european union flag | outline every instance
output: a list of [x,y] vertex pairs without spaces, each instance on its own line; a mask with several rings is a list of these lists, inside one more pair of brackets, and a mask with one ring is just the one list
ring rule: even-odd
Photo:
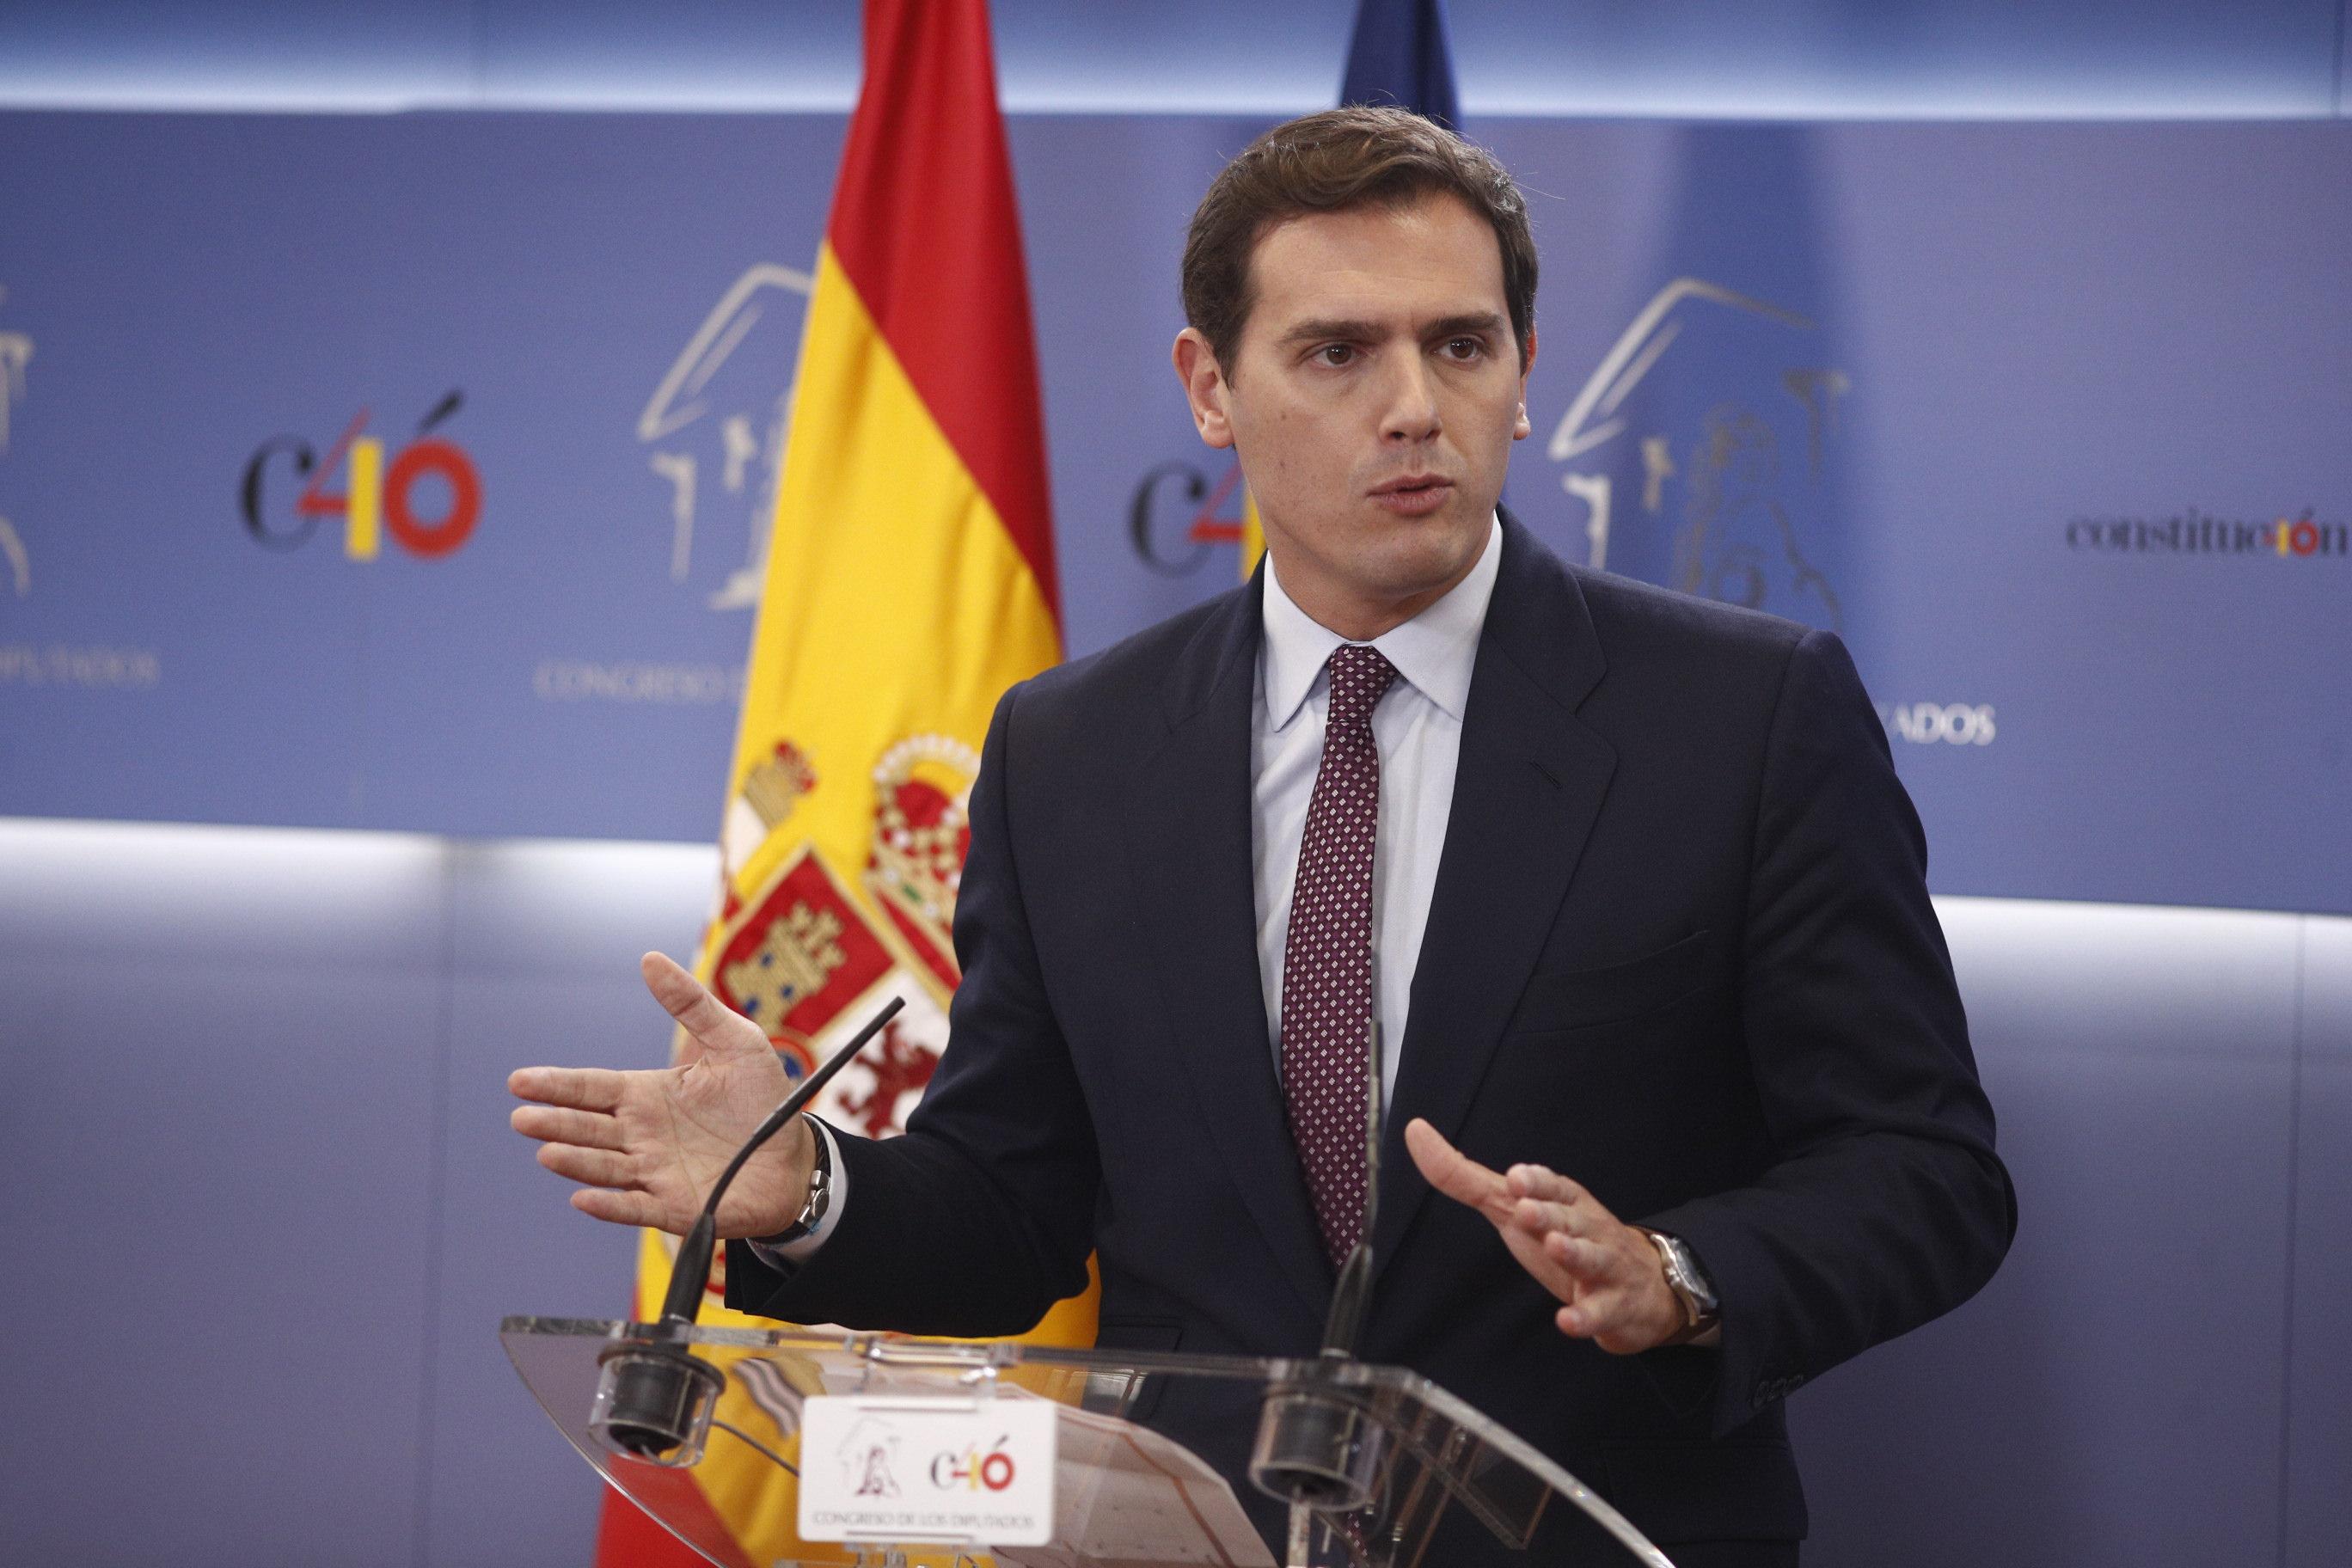
[[1341,105],[1377,104],[1401,106],[1458,132],[1460,117],[1442,0],[1360,0],[1340,95]]

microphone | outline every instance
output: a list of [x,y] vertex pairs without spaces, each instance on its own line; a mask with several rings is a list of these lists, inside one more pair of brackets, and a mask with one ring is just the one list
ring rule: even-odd
[[682,1338],[696,1323],[716,1248],[716,1213],[726,1192],[751,1155],[798,1115],[831,1079],[904,1007],[904,998],[893,997],[849,1040],[800,1083],[750,1136],[714,1184],[701,1212],[678,1247],[660,1318],[654,1323],[630,1323],[628,1333],[599,1354],[600,1382],[588,1425],[600,1442],[615,1452],[668,1466],[690,1466],[698,1460],[713,1408],[725,1382],[722,1373],[685,1351]]
[[1369,1304],[1374,1261],[1372,1239],[1377,1214],[1382,1109],[1382,1035],[1379,1016],[1378,959],[1371,955],[1373,1008],[1368,1027],[1367,1192],[1361,1234],[1340,1268],[1318,1354],[1315,1360],[1296,1364],[1291,1375],[1268,1386],[1248,1472],[1254,1485],[1279,1501],[1327,1514],[1352,1513],[1370,1502],[1387,1438],[1346,1375]]

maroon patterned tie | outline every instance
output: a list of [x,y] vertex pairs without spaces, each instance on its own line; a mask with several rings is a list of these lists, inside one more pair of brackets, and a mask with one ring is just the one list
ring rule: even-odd
[[1360,1237],[1367,1197],[1368,1037],[1372,1008],[1372,878],[1379,796],[1379,760],[1370,726],[1372,710],[1397,676],[1394,668],[1373,647],[1343,644],[1328,660],[1329,696],[1322,759],[1313,788],[1296,873],[1286,935],[1281,1001],[1282,1068],[1288,1119],[1327,1250],[1336,1265],[1343,1261]]

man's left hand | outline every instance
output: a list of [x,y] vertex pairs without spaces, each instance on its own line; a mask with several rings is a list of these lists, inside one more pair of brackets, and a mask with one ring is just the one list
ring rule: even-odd
[[1436,1190],[1478,1211],[1493,1224],[1520,1266],[1563,1303],[1555,1320],[1563,1333],[1589,1339],[1612,1354],[1632,1354],[1653,1348],[1681,1331],[1685,1321],[1680,1300],[1667,1283],[1658,1251],[1643,1233],[1618,1220],[1578,1183],[1537,1164],[1517,1164],[1500,1173],[1465,1156],[1425,1120],[1415,1119],[1405,1130],[1405,1144],[1422,1173]]

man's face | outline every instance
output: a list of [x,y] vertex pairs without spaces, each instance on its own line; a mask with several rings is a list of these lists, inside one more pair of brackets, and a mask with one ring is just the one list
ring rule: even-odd
[[1315,618],[1346,637],[1369,638],[1420,611],[1465,576],[1485,545],[1513,442],[1531,431],[1524,406],[1527,369],[1519,364],[1504,296],[1499,243],[1490,225],[1456,196],[1437,194],[1399,209],[1377,206],[1286,219],[1259,237],[1251,262],[1255,302],[1230,367],[1220,366],[1197,331],[1180,335],[1174,353],[1202,437],[1211,447],[1235,447],[1286,590]]

